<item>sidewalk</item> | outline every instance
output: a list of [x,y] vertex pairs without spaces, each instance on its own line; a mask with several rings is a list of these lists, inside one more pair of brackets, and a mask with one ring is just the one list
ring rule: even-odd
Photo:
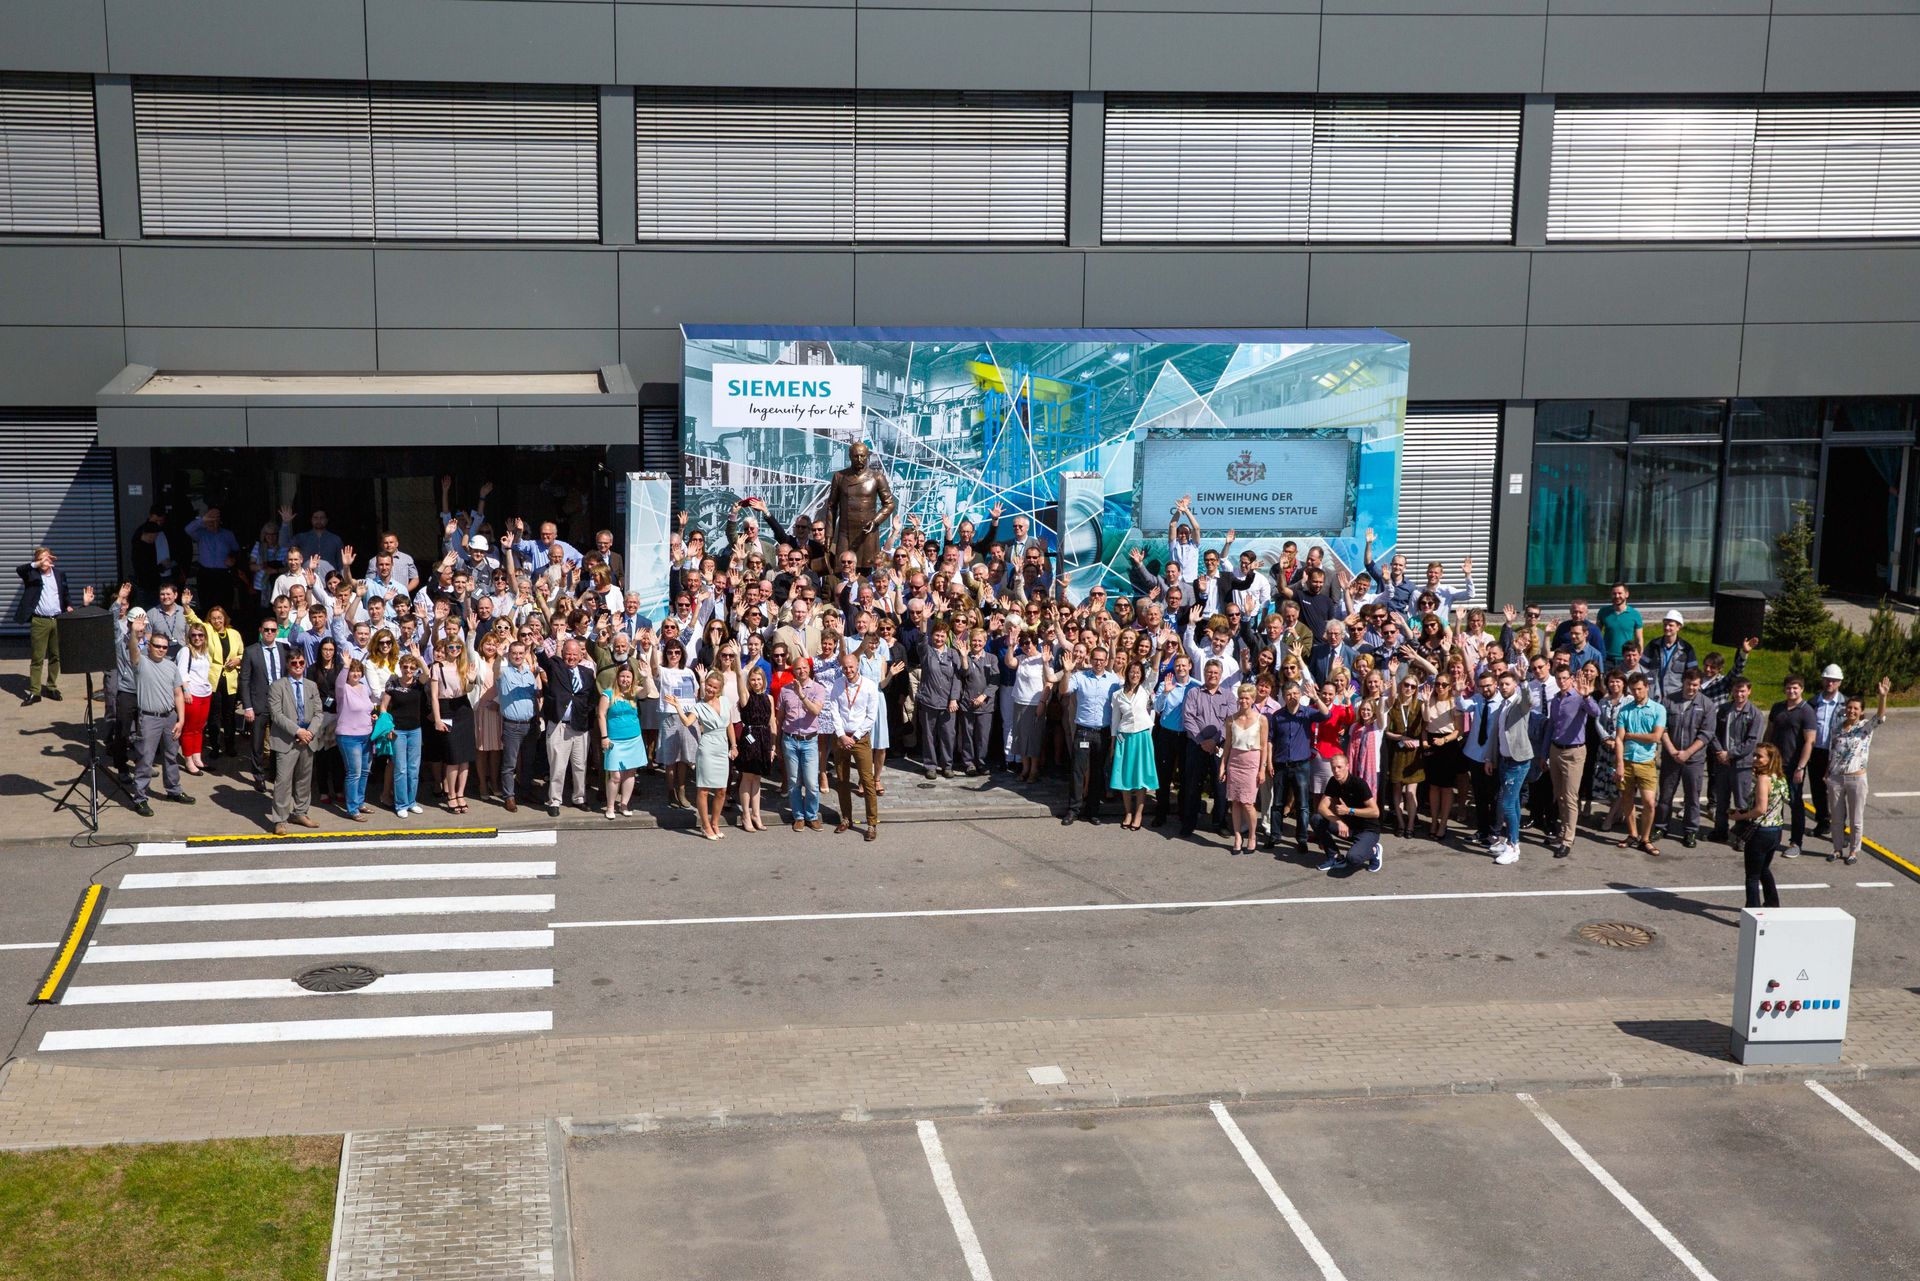
[[[578,1129],[820,1121],[1166,1104],[1214,1098],[1260,1099],[1744,1083],[1920,1074],[1920,996],[1906,989],[1864,989],[1854,993],[1845,1061],[1834,1066],[1743,1069],[1726,1058],[1729,996],[1629,1002],[1585,1001],[907,1025],[593,1037],[550,1037],[395,1056],[175,1069],[93,1067],[39,1057],[14,1061],[0,1080],[0,1148],[513,1123],[559,1117]],[[1059,1066],[1064,1084],[1034,1085],[1028,1068]]]

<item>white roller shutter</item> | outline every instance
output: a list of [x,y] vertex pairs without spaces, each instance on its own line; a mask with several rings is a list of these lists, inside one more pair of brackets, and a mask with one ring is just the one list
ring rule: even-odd
[[862,241],[1065,241],[1069,117],[1067,96],[1061,93],[862,93],[858,99],[855,130],[855,238]]
[[1751,239],[1909,237],[1920,236],[1920,100],[1892,102],[1764,103],[1758,110],[1748,231]]
[[853,235],[853,163],[854,105],[850,94],[798,92],[640,89],[636,97],[638,237],[643,240],[850,241]]
[[421,84],[384,83],[371,86],[372,162],[376,238],[391,239],[590,240],[598,238],[598,99],[593,88],[582,86]]
[[134,99],[143,234],[151,236],[366,238],[374,233],[369,101],[366,86],[361,83],[135,78]]
[[1103,237],[1109,242],[1406,242],[1511,242],[1521,112],[1517,102],[1498,100],[1151,95],[1114,95],[1108,99],[1103,180]]
[[1409,579],[1424,582],[1424,565],[1436,559],[1444,564],[1449,584],[1454,582],[1463,558],[1472,557],[1479,596],[1464,604],[1483,604],[1490,579],[1501,413],[1495,405],[1408,405],[1402,451],[1397,551],[1407,556]]
[[1555,108],[1547,235],[1550,240],[1736,240],[1745,238],[1757,114],[1751,105],[1677,102],[1630,105],[1563,99]]
[[98,234],[101,230],[93,89],[90,76],[0,73],[0,232],[12,234]]
[[[112,453],[96,444],[96,428],[91,410],[0,410],[0,544],[9,550],[8,569],[26,561],[32,548],[47,545],[58,555],[60,568],[70,574],[75,605],[82,586],[108,587],[118,579],[118,565]],[[6,573],[5,610],[0,613],[0,631],[17,635],[26,629],[13,622],[23,590],[16,574]]]
[[1105,118],[1102,237],[1107,241],[1298,242],[1308,239],[1309,188],[1313,173],[1314,109],[1311,99],[1154,95],[1110,97]]

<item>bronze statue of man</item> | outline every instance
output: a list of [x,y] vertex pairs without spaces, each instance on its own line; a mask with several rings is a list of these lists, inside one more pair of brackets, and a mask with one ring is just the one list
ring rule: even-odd
[[883,470],[871,464],[871,451],[865,443],[856,443],[850,448],[848,465],[834,474],[827,497],[824,516],[829,529],[827,543],[835,554],[849,550],[854,552],[862,569],[871,568],[879,558],[879,529],[895,512],[895,500]]

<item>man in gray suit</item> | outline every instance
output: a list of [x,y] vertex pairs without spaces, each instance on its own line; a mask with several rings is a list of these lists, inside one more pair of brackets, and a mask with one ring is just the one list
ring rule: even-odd
[[268,735],[278,762],[273,781],[273,804],[270,816],[276,835],[286,835],[288,822],[311,828],[319,825],[307,814],[310,800],[315,731],[323,711],[318,685],[305,677],[307,659],[296,649],[286,657],[286,675],[270,686],[267,701]]

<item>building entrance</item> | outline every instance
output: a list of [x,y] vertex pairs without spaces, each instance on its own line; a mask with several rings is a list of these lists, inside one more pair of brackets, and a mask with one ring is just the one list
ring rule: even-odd
[[1896,590],[1902,492],[1908,449],[1898,446],[1834,446],[1829,449],[1826,462],[1817,576],[1832,592],[1876,598]]

